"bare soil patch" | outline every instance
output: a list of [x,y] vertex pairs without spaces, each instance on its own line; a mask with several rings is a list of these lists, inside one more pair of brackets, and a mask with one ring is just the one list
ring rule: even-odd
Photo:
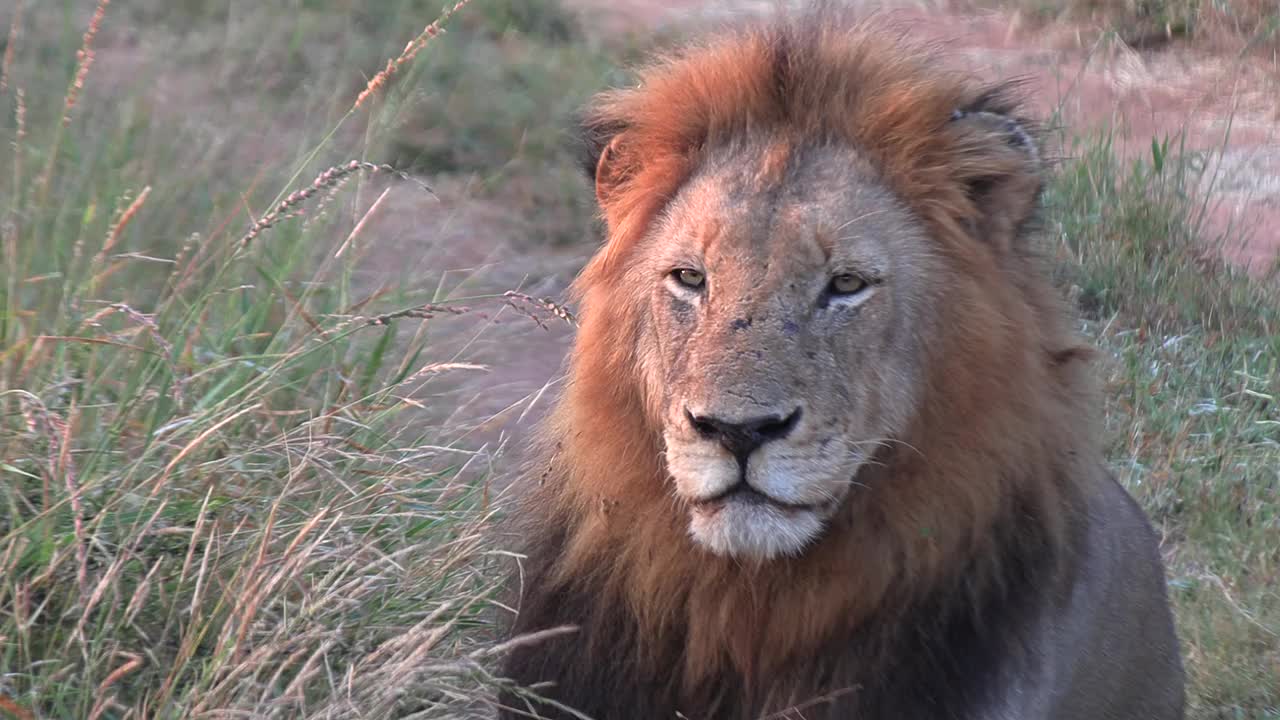
[[[966,13],[914,3],[892,2],[878,5],[866,2],[867,12],[882,11],[913,33],[944,45],[953,60],[983,77],[994,79],[1021,78],[1035,110],[1045,119],[1055,114],[1073,136],[1111,129],[1120,155],[1130,157],[1150,152],[1151,140],[1185,136],[1185,151],[1211,153],[1217,157],[1205,177],[1213,183],[1213,204],[1207,208],[1204,229],[1205,239],[1232,238],[1220,249],[1227,260],[1260,272],[1269,269],[1280,251],[1280,85],[1272,67],[1256,57],[1212,53],[1183,43],[1167,43],[1156,50],[1139,51],[1125,45],[1119,38],[1090,26],[1061,22],[1034,26],[1016,12],[986,11]],[[605,28],[681,28],[770,8],[774,3],[758,0],[576,0],[572,3]]]

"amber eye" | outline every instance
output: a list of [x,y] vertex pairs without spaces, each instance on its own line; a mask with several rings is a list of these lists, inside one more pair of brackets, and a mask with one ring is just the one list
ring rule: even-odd
[[690,289],[696,290],[702,288],[705,283],[705,275],[700,271],[687,268],[683,268],[672,271],[672,275],[678,283]]
[[828,292],[833,295],[855,295],[868,287],[868,282],[863,278],[857,275],[849,273],[845,273],[833,277],[830,283]]

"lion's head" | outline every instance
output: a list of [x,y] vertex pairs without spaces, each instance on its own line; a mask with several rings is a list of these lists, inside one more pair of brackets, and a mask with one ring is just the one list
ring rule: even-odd
[[[902,606],[945,587],[978,591],[998,582],[1009,544],[1051,557],[1071,518],[1063,504],[1078,465],[1096,458],[1089,431],[1091,392],[1068,316],[1028,240],[1045,174],[1033,124],[1020,117],[1009,86],[988,87],[945,69],[901,34],[825,11],[721,34],[671,53],[640,71],[637,84],[601,94],[584,115],[584,157],[607,229],[607,240],[576,281],[582,323],[570,360],[568,386],[544,434],[546,453],[524,506],[530,577],[540,578],[521,609],[520,627],[538,628],[565,616],[600,627],[591,640],[609,648],[622,611],[635,621],[636,645],[679,656],[689,687],[727,661],[743,672],[815,647],[886,606]],[[803,608],[788,622],[767,610],[778,604]],[[588,604],[578,608],[564,599],[574,591]]]
[[[590,166],[610,233],[607,247],[583,276],[581,289],[629,317],[591,307],[616,352],[631,354],[615,381],[636,383],[649,430],[659,435],[666,472],[695,542],[718,555],[757,559],[798,554],[815,540],[886,445],[909,442],[928,401],[974,391],[981,381],[1018,381],[1018,377],[989,377],[1031,337],[1008,337],[1007,326],[1038,310],[1017,294],[1020,231],[1032,214],[1043,174],[1036,142],[1002,88],[986,92],[942,71],[906,62],[890,36],[832,27],[805,35],[817,41],[803,46],[785,34],[735,36],[650,67],[637,87],[605,94],[587,116]],[[979,336],[991,347],[972,347]]]

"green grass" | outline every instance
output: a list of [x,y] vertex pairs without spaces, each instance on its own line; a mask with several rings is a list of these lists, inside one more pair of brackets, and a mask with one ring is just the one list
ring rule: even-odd
[[1048,195],[1050,241],[1059,280],[1079,301],[1087,331],[1103,351],[1108,452],[1117,476],[1147,509],[1164,538],[1164,552],[1191,684],[1191,718],[1280,718],[1280,290],[1275,277],[1256,280],[1222,266],[1198,233],[1206,206],[1205,186],[1212,158],[1179,150],[1177,142],[1153,141],[1151,152],[1126,167],[1117,161],[1110,135],[1075,142]]
[[[173,718],[238,713],[292,717],[462,717],[484,711],[490,694],[488,615],[497,584],[483,534],[492,512],[473,448],[443,442],[451,429],[422,422],[417,410],[457,368],[431,346],[430,315],[503,302],[503,298],[438,298],[435,283],[403,284],[362,296],[350,257],[333,258],[377,190],[392,182],[429,197],[415,181],[362,165],[341,181],[331,177],[243,246],[242,239],[287,193],[308,187],[326,167],[354,159],[411,170],[430,184],[463,178],[482,199],[527,209],[531,246],[586,236],[589,195],[562,145],[565,115],[609,76],[622,49],[600,43],[551,0],[526,3],[476,0],[369,104],[347,115],[360,90],[440,9],[427,0],[266,2],[154,2],[110,5],[85,86],[63,127],[64,105],[91,5],[27,1],[0,99],[0,717]],[[1085,312],[1084,327],[1103,349],[1109,453],[1116,471],[1162,529],[1197,718],[1280,718],[1280,300],[1273,280],[1250,280],[1201,257],[1204,159],[1158,142],[1147,157],[1123,167],[1106,137],[1077,140],[1049,190],[1048,248],[1059,280]],[[447,221],[427,211],[416,221],[425,236]],[[0,9],[0,38],[14,15]]]

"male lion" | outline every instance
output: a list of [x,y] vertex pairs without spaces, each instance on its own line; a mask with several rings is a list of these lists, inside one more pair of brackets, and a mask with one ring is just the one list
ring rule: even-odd
[[504,673],[523,689],[503,693],[504,717],[576,717],[567,707],[601,720],[809,718],[1041,720],[1174,719],[1183,715],[1183,676],[1155,535],[1139,507],[1108,474],[1095,435],[1088,356],[1030,244],[1044,174],[1035,134],[1003,86],[988,88],[942,69],[905,38],[826,8],[724,32],[662,57],[641,71],[638,85],[602,94],[585,115],[586,147],[609,238],[575,283],[582,316],[564,395],[546,428],[544,454],[517,515],[526,544],[513,635],[573,625],[577,630],[514,643]]

